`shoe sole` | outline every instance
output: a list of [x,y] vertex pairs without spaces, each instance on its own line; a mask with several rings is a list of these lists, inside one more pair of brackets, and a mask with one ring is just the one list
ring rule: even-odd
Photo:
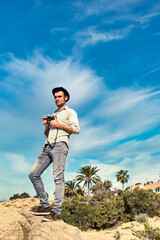
[[50,215],[50,212],[39,213],[37,212],[38,213],[30,211],[30,213],[31,213],[36,216],[45,216]]
[[52,219],[42,218],[42,221],[45,222],[50,222],[61,221],[63,219],[59,219],[53,220],[55,219],[50,220]]
[[42,218],[42,221],[45,222],[52,222],[54,221],[46,218]]

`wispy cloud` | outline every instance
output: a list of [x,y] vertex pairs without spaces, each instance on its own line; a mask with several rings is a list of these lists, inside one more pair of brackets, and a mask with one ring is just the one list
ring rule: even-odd
[[[81,121],[81,132],[80,136],[76,139],[76,146],[72,143],[75,151],[80,152],[78,151],[85,152],[91,150],[93,154],[96,154],[97,150],[105,147],[107,149],[113,145],[118,143],[123,140],[127,140],[129,138],[134,138],[142,134],[152,130],[159,125],[160,119],[160,111],[159,107],[160,101],[160,91],[155,91],[149,88],[143,89],[125,88],[121,88],[116,90],[106,90],[103,92],[104,100],[100,101],[96,108],[89,113]],[[107,157],[107,161],[111,160],[109,155],[108,158],[106,154],[106,150],[104,150],[101,157],[103,158]],[[79,151],[78,146],[82,146]],[[96,120],[96,126],[93,125]]]
[[53,34],[57,32],[64,32],[68,31],[68,28],[66,27],[56,27],[51,29],[51,33],[53,33]]
[[[124,20],[129,21],[140,23],[142,25],[147,23],[151,21],[151,19],[155,17],[160,15],[160,4],[155,2],[155,3],[148,4],[148,8],[147,6],[145,13],[141,11],[141,7],[143,7],[144,1],[140,0],[141,1],[135,0],[128,1],[118,0],[111,1],[107,0],[94,0],[91,5],[89,2],[87,3],[83,1],[78,1],[74,4],[78,9],[79,10],[83,11],[83,14],[78,14],[76,15],[78,19],[82,19],[85,17],[105,15],[106,16],[106,20],[111,23],[112,22],[120,20]],[[111,16],[108,14],[112,12]]]
[[[78,10],[77,11],[76,19],[79,20],[93,16],[98,18],[98,26],[94,26],[96,27],[91,26],[86,29],[80,31],[76,34],[77,40],[82,48],[83,47],[89,45],[94,45],[99,42],[106,42],[114,40],[118,40],[122,39],[128,35],[132,31],[136,28],[144,28],[149,26],[152,19],[160,15],[160,3],[154,3],[148,4],[144,11],[142,11],[144,3],[144,1],[139,0],[126,1],[116,0],[112,1],[96,0],[91,3],[90,2],[78,1],[74,4]],[[105,28],[112,26],[113,31],[100,31],[97,27],[104,26],[105,24]],[[120,26],[126,26],[122,29]],[[79,14],[82,10],[83,14]],[[102,20],[99,19],[102,16]]]
[[[58,62],[46,57],[45,57],[37,52],[34,56],[30,57],[27,59],[19,59],[11,55],[10,61],[4,63],[1,68],[10,75],[1,82],[3,88],[4,88],[11,93],[16,95],[15,97],[24,93],[23,99],[27,97],[27,101],[31,100],[33,104],[37,98],[41,99],[42,104],[41,107],[45,105],[46,106],[52,97],[51,90],[53,87],[62,85],[67,88],[70,93],[72,97],[70,102],[75,105],[84,103],[90,91],[90,101],[99,92],[102,86],[102,82],[100,78],[96,76],[92,70],[86,67],[82,66],[78,63],[72,61],[72,58],[68,58],[64,60]],[[30,98],[27,94],[25,87],[27,85],[29,88],[26,90],[33,94],[34,100]]]
[[84,30],[77,33],[76,32],[75,38],[79,46],[84,47],[88,45],[94,45],[99,42],[107,42],[115,40],[119,40],[125,38],[129,33],[132,27],[133,26],[128,26],[128,27],[121,29],[115,30],[108,32],[102,32],[95,29],[97,28],[93,27],[90,27]]
[[[77,1],[77,2],[73,4],[80,10],[80,9],[83,10],[84,15],[82,15],[82,17],[85,16],[100,15],[110,12],[114,11],[123,12],[127,12],[131,7],[136,6],[142,2],[141,0],[140,1],[136,0],[127,1],[125,0],[116,0],[112,1],[106,0],[96,0],[92,1],[92,3],[89,2],[85,3],[87,2],[80,0],[82,1]],[[81,17],[78,14],[79,18]]]
[[144,74],[143,77],[151,74],[155,72],[160,71],[160,68],[156,68]]

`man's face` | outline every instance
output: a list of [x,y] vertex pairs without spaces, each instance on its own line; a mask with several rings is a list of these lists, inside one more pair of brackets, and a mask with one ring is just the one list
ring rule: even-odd
[[64,92],[62,91],[58,91],[60,92],[56,92],[54,95],[55,103],[58,107],[60,107],[64,106],[68,98],[67,96],[64,96]]

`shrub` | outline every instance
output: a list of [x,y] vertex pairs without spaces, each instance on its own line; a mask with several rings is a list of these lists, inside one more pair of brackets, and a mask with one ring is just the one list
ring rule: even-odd
[[106,199],[102,205],[98,206],[97,211],[95,222],[95,227],[98,228],[104,229],[110,227],[111,227],[118,223],[118,222],[123,220],[124,207],[123,198],[122,198],[118,196],[113,199]]
[[110,192],[106,191],[103,187],[99,192],[95,192],[91,199],[88,201],[90,202],[88,202],[90,206],[92,206],[96,207],[103,204],[105,201],[106,200],[110,199],[111,200],[115,199],[116,195],[115,197],[115,192],[111,191]]
[[143,190],[137,190],[133,192],[125,192],[123,197],[125,209],[125,211],[124,213],[126,217],[126,220],[134,220],[135,215],[137,215],[141,213],[145,213],[149,216],[152,217],[160,214],[160,196],[157,194],[149,191]]
[[9,200],[19,199],[24,198],[28,198],[31,196],[27,193],[25,192],[23,193],[19,195],[20,194],[15,194],[11,197],[10,198]]
[[85,202],[83,202],[79,201],[75,199],[71,201],[64,201],[63,206],[63,210],[61,215],[63,220],[69,224],[73,225],[81,229],[82,230],[86,230],[89,228],[94,228],[94,221],[96,209],[90,206]]
[[148,218],[147,220],[147,214],[140,214],[135,216],[135,220],[142,223],[147,222]]
[[63,205],[62,218],[64,221],[68,223],[78,227],[82,230],[86,230],[89,228],[103,229],[117,225],[120,222],[130,221],[135,220],[135,216],[138,221],[144,222],[146,219],[146,215],[151,217],[155,216],[159,216],[160,212],[160,197],[158,194],[143,190],[138,190],[134,192],[130,192],[126,191],[125,192],[119,191],[117,193],[113,192],[101,191],[97,192],[91,197],[89,199],[84,197],[76,198],[72,200],[64,201]]

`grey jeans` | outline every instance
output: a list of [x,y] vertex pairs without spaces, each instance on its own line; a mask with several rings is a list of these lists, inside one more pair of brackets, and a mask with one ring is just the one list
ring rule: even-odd
[[64,177],[64,172],[66,159],[68,151],[68,148],[65,142],[58,142],[52,145],[46,145],[45,147],[41,152],[38,157],[29,174],[29,177],[34,187],[38,197],[39,197],[41,205],[46,208],[50,206],[49,204],[47,195],[44,189],[44,186],[41,177],[41,175],[48,166],[53,162],[53,173],[55,185],[55,197],[52,211],[53,211],[60,215],[62,210],[62,206],[64,195],[65,186]]

